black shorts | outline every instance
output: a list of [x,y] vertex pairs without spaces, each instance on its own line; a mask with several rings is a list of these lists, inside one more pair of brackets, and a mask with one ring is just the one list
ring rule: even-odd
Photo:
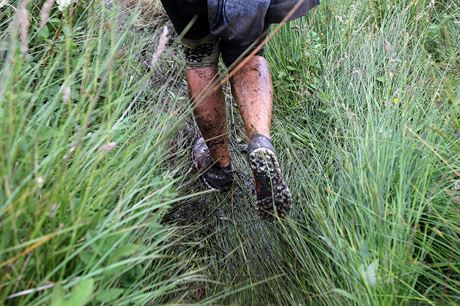
[[[226,41],[212,35],[210,29],[208,15],[207,0],[161,0],[164,7],[175,29],[178,34],[184,34],[181,41],[183,45],[187,64],[188,67],[202,67],[217,64],[221,53],[224,64],[228,67],[243,55],[252,45],[254,49],[257,45],[256,41],[249,44],[237,44]],[[196,16],[198,16],[187,32],[183,33]],[[263,50],[257,53],[261,55]],[[270,26],[267,24],[266,29]],[[262,35],[259,40],[263,39]]]

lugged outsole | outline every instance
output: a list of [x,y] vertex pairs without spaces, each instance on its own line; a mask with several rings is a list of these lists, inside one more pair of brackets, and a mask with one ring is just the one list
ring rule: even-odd
[[283,178],[280,167],[274,152],[266,148],[258,148],[249,153],[249,160],[250,166],[254,174],[255,178],[260,184],[260,190],[258,190],[256,205],[259,213],[262,217],[270,218],[275,212],[273,207],[276,207],[276,211],[280,217],[285,217],[289,212],[292,207],[293,201],[292,195]]

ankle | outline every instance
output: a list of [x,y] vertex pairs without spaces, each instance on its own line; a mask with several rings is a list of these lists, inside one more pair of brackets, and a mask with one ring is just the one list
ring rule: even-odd
[[249,141],[251,142],[256,139],[259,138],[265,138],[271,141],[271,136],[269,132],[262,132],[256,131],[258,132],[255,132],[250,135],[249,136]]
[[225,161],[220,160],[216,162],[216,165],[219,166],[219,167],[224,169],[232,167],[231,166],[231,161],[229,160],[223,160]]
[[275,150],[273,146],[272,139],[262,134],[254,134],[252,138],[251,138],[247,148],[247,152],[250,154],[250,153],[259,148],[264,148],[268,149],[274,153],[275,153]]

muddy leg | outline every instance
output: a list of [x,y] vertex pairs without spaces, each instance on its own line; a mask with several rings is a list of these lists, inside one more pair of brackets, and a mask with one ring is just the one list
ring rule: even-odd
[[199,68],[189,68],[186,73],[190,97],[195,103],[194,115],[203,136],[207,143],[212,157],[220,166],[225,167],[229,165],[230,161],[230,154],[228,146],[228,136],[226,116],[226,109],[225,100],[222,89],[210,93],[206,93],[204,99],[199,98],[202,93],[217,74],[217,66],[213,65]]
[[271,75],[267,61],[261,56],[256,55],[239,71],[231,78],[232,92],[238,104],[239,110],[242,116],[247,134],[250,140],[256,134],[260,134],[270,138],[270,131],[272,115],[273,92]]
[[260,214],[263,218],[272,219],[275,212],[280,217],[286,216],[291,208],[293,201],[292,195],[282,175],[280,166],[277,159],[275,151],[270,138],[270,132],[272,115],[273,97],[272,81],[267,61],[262,56],[254,56],[249,61],[231,80],[233,94],[237,101],[241,115],[242,115],[249,141],[248,151],[249,163],[254,175],[257,208]]

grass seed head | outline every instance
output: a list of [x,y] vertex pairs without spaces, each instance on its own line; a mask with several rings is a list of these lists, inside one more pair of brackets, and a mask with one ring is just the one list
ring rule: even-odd
[[105,144],[101,146],[98,150],[99,152],[106,153],[111,152],[116,146],[117,145],[116,142],[112,142]]
[[28,17],[28,13],[27,8],[28,0],[24,0],[19,3],[17,14],[19,28],[19,32],[21,44],[21,50],[23,53],[27,53],[28,49],[28,35],[30,23]]
[[78,1],[76,0],[57,0],[58,7],[60,11],[63,11],[64,10],[72,4],[73,3]]
[[49,18],[50,14],[50,12],[54,3],[54,0],[46,0],[42,7],[42,8],[40,12],[40,22],[39,27],[42,28],[45,26]]
[[152,56],[151,62],[150,63],[150,67],[153,68],[155,66],[159,59],[161,55],[165,52],[168,40],[168,29],[165,25],[164,28],[159,40],[159,42],[157,48]]
[[66,85],[64,85],[63,92],[63,102],[66,104],[68,104],[70,100],[71,96],[71,90],[70,86]]

